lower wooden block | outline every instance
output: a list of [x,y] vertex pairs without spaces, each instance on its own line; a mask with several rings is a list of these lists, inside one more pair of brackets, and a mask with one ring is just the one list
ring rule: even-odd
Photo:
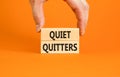
[[41,53],[79,53],[79,42],[77,41],[41,41]]

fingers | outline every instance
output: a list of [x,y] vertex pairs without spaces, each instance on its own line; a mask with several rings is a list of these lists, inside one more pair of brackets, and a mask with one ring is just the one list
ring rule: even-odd
[[36,23],[36,30],[38,33],[43,26],[45,21],[44,20],[44,15],[43,8],[43,4],[45,0],[30,0],[31,6],[32,6],[33,16]]
[[[77,24],[80,29],[80,34],[83,35],[84,35],[87,23],[88,19],[88,16],[89,8],[87,3],[86,0],[65,0],[68,4],[73,10],[75,13],[78,20],[78,24]],[[30,0],[31,6],[32,6],[33,16],[35,20],[36,24],[36,30],[38,33],[43,26],[45,21],[44,20],[43,4],[45,0]]]
[[76,15],[76,17],[78,21],[77,25],[80,29],[80,35],[84,35],[85,33],[87,23],[88,19],[89,6],[88,5],[86,1],[87,0],[65,0],[72,9]]

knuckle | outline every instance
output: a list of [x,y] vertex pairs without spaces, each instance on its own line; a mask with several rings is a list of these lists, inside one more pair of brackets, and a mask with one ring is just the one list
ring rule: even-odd
[[89,4],[87,3],[85,7],[88,11],[89,8]]
[[34,20],[35,18],[36,23],[39,23],[43,21],[44,19],[45,18],[40,16],[34,15]]
[[32,3],[42,3],[48,0],[28,0]]
[[28,0],[32,3],[34,3],[36,1],[34,0]]
[[36,1],[37,0],[29,0],[32,5],[34,5]]
[[84,3],[83,6],[85,10],[89,10],[89,5],[86,1],[85,5]]

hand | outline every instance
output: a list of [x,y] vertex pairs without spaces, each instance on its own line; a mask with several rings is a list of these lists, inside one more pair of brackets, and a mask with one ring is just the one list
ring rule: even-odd
[[[80,35],[84,35],[85,33],[87,23],[88,19],[89,6],[86,1],[87,0],[64,0],[72,9],[76,15],[76,17],[78,21],[78,23],[77,24],[80,29]],[[43,26],[45,21],[44,20],[43,5],[43,3],[47,0],[30,0],[30,1],[32,8],[33,12],[33,16],[35,20],[36,24],[36,30],[38,33]]]

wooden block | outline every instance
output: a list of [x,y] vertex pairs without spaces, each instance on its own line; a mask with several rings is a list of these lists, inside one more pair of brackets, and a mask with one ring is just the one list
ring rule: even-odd
[[41,44],[41,53],[79,53],[79,42],[77,41],[42,41]]
[[79,29],[77,28],[42,28],[41,31],[41,53],[79,53]]

